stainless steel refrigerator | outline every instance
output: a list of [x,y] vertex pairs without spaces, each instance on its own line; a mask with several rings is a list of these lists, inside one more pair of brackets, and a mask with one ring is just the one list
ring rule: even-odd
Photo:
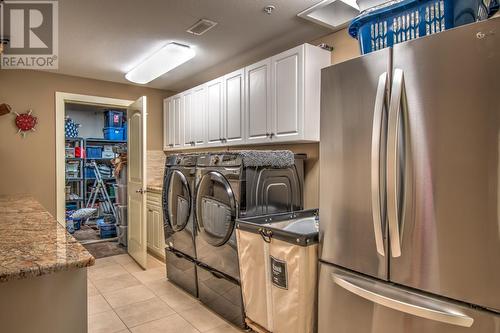
[[322,72],[320,167],[320,236],[319,333],[500,333],[500,18],[484,21],[404,43],[326,68]]

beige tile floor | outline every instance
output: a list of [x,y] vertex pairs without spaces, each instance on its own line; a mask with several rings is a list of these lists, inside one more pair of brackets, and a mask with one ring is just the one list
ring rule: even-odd
[[142,270],[128,255],[124,254],[96,260],[96,264],[88,269],[88,333],[157,333],[237,333],[242,331],[232,326],[192,297],[166,280],[165,265],[153,257],[148,255],[148,266],[146,270]]

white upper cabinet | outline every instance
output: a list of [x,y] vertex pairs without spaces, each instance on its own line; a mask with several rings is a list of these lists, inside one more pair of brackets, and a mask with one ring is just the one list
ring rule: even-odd
[[173,110],[170,111],[171,112],[173,111],[173,125],[171,130],[173,134],[173,148],[182,148],[184,140],[183,137],[183,129],[184,123],[183,119],[182,100],[182,96],[179,94],[172,97],[172,104]]
[[164,149],[178,149],[205,146],[217,146],[247,144],[260,144],[284,142],[319,142],[320,111],[321,69],[330,65],[331,53],[309,44],[304,44],[246,67],[167,99],[164,103],[164,124],[165,128],[164,139]]
[[272,70],[271,86],[272,88],[272,96],[271,129],[270,134],[271,140],[283,141],[297,138],[301,139],[301,133],[303,133],[304,79],[304,47],[300,46],[284,52],[271,58]]
[[246,86],[245,102],[246,110],[246,139],[248,143],[256,143],[269,141],[270,124],[271,120],[270,114],[271,106],[271,59],[264,60],[249,66],[245,68]]
[[223,122],[224,108],[224,82],[223,78],[218,78],[207,83],[206,87],[207,93],[207,115],[208,121],[207,125],[208,137],[208,145],[220,144],[224,142]]
[[177,125],[176,121],[175,102],[174,97],[166,98],[164,101],[164,149],[171,149],[175,147],[175,141],[176,135],[180,130],[175,126]]
[[191,139],[196,147],[202,146],[206,144],[206,86],[202,85],[192,89],[192,103],[190,120],[191,122]]
[[244,89],[245,82],[244,81],[245,73],[244,69],[241,69],[224,76],[224,110],[223,125],[224,131],[223,140],[228,144],[242,144],[244,139],[245,108]]
[[193,134],[193,114],[194,108],[193,99],[193,90],[188,90],[182,94],[182,100],[184,120],[184,133],[182,145],[185,147],[191,147],[194,145]]
[[171,98],[165,98],[163,104],[163,149],[166,150],[171,149],[173,146],[173,138],[172,133],[170,128],[171,124],[170,113],[170,109]]

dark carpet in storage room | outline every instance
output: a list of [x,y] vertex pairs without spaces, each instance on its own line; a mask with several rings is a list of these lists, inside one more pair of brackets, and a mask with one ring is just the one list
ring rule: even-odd
[[[115,241],[110,242],[106,242],[90,244],[82,244],[96,259],[127,253],[127,248],[119,244]],[[98,231],[90,226],[86,225],[83,225],[80,230],[75,231],[73,235],[78,241],[96,240],[100,239]]]

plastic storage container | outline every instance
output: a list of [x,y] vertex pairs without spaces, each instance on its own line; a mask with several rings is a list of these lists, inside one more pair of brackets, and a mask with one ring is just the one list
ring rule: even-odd
[[111,140],[120,141],[124,139],[123,132],[124,134],[124,130],[123,127],[105,127],[103,130],[104,139],[109,140]]
[[247,324],[256,331],[261,332],[286,333],[312,333],[316,331],[316,287],[318,258],[319,222],[317,209],[305,211],[237,219],[237,241],[243,299]]
[[117,224],[121,226],[127,226],[128,224],[128,218],[127,211],[128,213],[127,206],[125,205],[121,205],[117,204],[115,207],[118,214],[118,219]]
[[96,178],[95,169],[92,167],[85,167],[85,178],[90,179],[94,179]]
[[123,112],[121,111],[112,110],[108,110],[104,112],[105,122],[105,127],[122,127],[123,125]]
[[102,157],[102,147],[98,146],[87,146],[86,149],[87,159],[97,158],[98,159]]
[[118,243],[126,247],[127,245],[127,239],[128,227],[126,226],[117,226]]
[[115,200],[116,204],[121,205],[127,205],[127,185],[117,184],[115,184],[115,196],[116,196]]
[[117,237],[117,229],[115,224],[110,224],[105,222],[104,219],[98,219],[96,223],[98,227],[100,233],[100,237],[103,238],[110,238]]
[[396,44],[439,32],[462,25],[486,19],[493,9],[495,1],[487,0],[463,0],[459,1],[453,0],[396,0],[367,10],[353,20],[349,28],[349,34],[358,39],[362,54],[392,46]]

